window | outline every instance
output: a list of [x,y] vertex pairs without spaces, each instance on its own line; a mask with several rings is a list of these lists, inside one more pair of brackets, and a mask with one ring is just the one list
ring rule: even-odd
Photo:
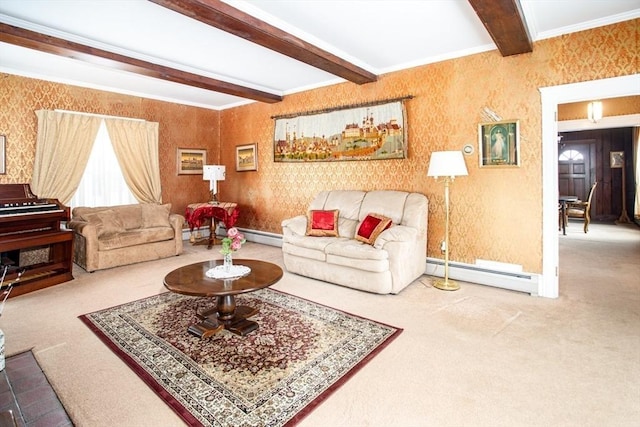
[[569,150],[564,150],[559,156],[559,161],[575,161],[584,160],[584,158],[582,154],[576,150],[568,149]]
[[111,206],[138,203],[125,182],[121,169],[116,157],[104,120],[102,120],[85,170],[79,186],[69,204],[71,208],[78,206],[96,207],[101,206]]

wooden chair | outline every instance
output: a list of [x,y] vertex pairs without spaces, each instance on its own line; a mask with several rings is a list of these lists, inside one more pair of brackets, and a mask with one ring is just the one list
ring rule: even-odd
[[567,218],[582,218],[584,221],[584,232],[587,233],[589,224],[591,219],[590,216],[590,210],[591,202],[598,182],[594,182],[589,192],[587,201],[579,201],[568,203],[566,213]]

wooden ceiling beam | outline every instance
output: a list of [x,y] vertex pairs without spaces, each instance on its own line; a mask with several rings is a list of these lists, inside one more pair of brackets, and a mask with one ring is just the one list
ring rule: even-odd
[[502,56],[508,56],[532,52],[533,48],[520,5],[519,0],[469,0],[469,2],[494,41]]
[[187,72],[133,58],[32,31],[6,24],[0,22],[0,41],[27,48],[78,60],[177,83],[267,103],[282,102],[283,96],[258,90]]
[[282,30],[228,5],[218,0],[149,0],[154,3],[196,20],[277,52],[357,84],[363,84],[377,81],[376,75],[296,37]]

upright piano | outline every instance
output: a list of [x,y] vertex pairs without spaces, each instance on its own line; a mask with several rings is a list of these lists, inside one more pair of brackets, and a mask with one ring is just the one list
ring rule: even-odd
[[6,270],[3,286],[4,291],[7,285],[16,281],[9,297],[15,296],[72,280],[73,232],[61,229],[61,222],[70,220],[70,209],[55,199],[47,199],[39,198],[32,193],[29,184],[0,184],[0,276]]

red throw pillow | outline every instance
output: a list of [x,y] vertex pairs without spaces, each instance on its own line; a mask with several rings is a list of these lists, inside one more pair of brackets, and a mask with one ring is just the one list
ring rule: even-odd
[[339,210],[312,210],[308,212],[307,219],[307,228],[306,235],[322,237],[327,236],[338,236],[338,220]]
[[356,240],[372,245],[374,244],[378,236],[385,230],[391,226],[392,222],[391,218],[376,214],[368,214],[361,223],[355,236]]

